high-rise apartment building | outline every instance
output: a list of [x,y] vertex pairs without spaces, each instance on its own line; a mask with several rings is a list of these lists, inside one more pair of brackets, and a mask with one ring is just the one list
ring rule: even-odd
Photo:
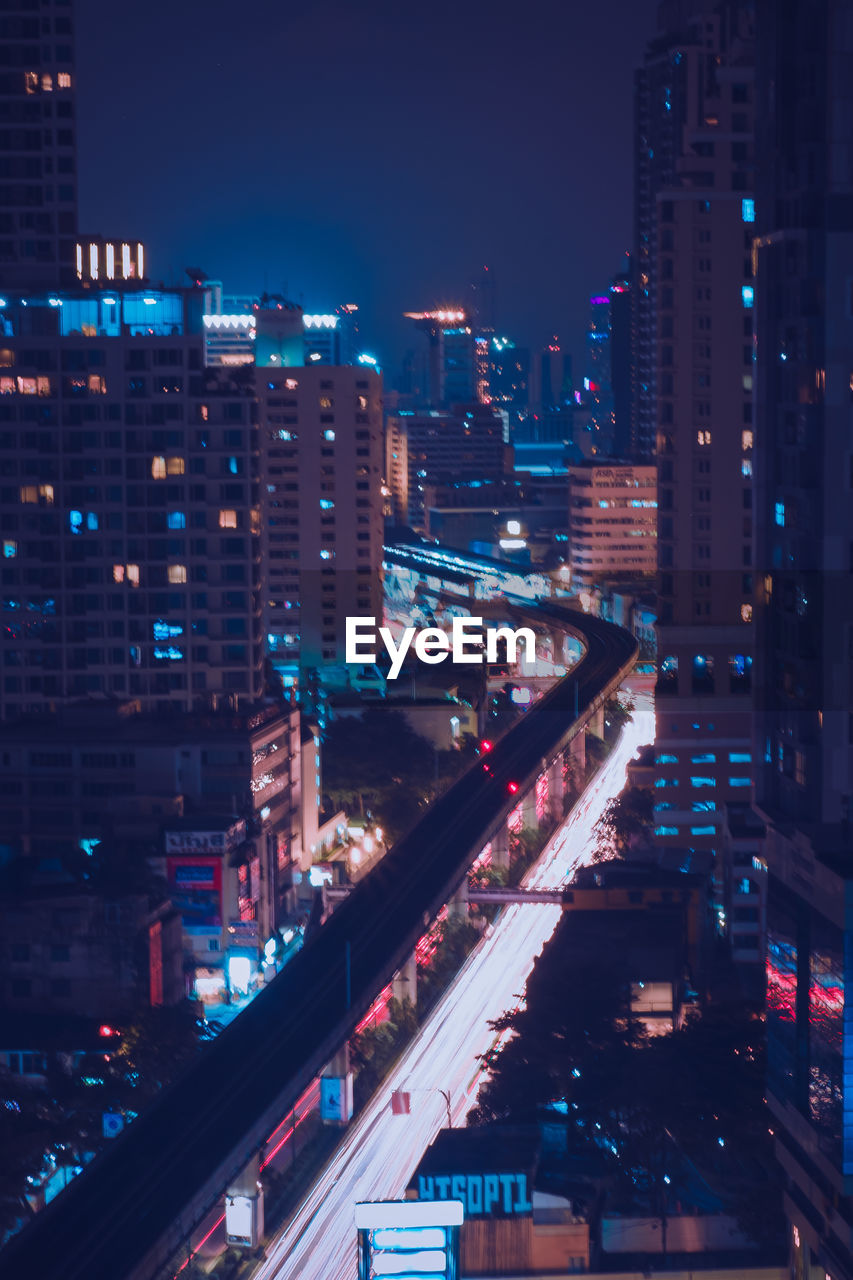
[[635,578],[652,578],[656,571],[657,476],[654,466],[637,466],[616,462],[590,463],[568,468],[569,520],[569,559],[573,583],[588,586]]
[[0,526],[5,640],[0,705],[4,718],[41,710],[55,703],[88,696],[139,699],[143,707],[204,707],[214,695],[248,705],[263,693],[260,572],[260,495],[252,371],[203,369],[202,290],[138,291],[138,287],[6,296],[0,314]]
[[[276,304],[257,311],[256,380],[262,441],[265,515],[264,526],[266,578],[265,629],[272,662],[288,682],[317,671],[321,682],[345,682],[345,618],[350,615],[382,617],[383,454],[381,374],[363,365],[333,366],[302,363],[302,310],[283,310]],[[271,340],[270,332],[286,335]]]
[[791,1275],[805,1280],[853,1278],[853,1044],[850,1033],[853,860],[853,589],[853,452],[851,448],[851,378],[853,343],[853,134],[849,125],[853,63],[853,9],[848,0],[759,0],[756,140],[762,160],[756,194],[756,529],[757,535],[756,802],[767,825],[768,903],[767,972],[768,1099],[785,1186],[784,1206],[790,1225]]
[[75,240],[77,232],[77,204],[72,9],[70,0],[12,0],[0,11],[0,46],[4,52],[0,72],[0,281],[4,289],[52,289],[75,284]]
[[[638,264],[649,281],[641,287],[642,340],[654,354],[653,406],[658,474],[659,616],[655,802],[656,834],[660,843],[721,852],[724,804],[748,798],[751,783],[752,551],[752,320],[753,46],[751,5],[746,2],[681,6],[688,16],[658,37],[649,50],[644,78],[651,95],[641,114],[639,169],[660,179],[637,210],[648,250]],[[722,866],[715,871],[721,927],[725,927]],[[673,115],[675,124],[671,131],[656,117]],[[650,168],[648,150],[656,150],[655,166]]]

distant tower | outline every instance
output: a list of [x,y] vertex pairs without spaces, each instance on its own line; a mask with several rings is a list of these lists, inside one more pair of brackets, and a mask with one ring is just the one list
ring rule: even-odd
[[77,230],[76,150],[72,7],[11,0],[0,14],[0,44],[3,50],[4,74],[0,78],[0,166],[3,176],[0,190],[0,285],[5,289],[36,290],[75,285],[75,242]]

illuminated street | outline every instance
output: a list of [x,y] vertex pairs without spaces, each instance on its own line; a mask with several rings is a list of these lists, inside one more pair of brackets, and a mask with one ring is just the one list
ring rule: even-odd
[[[352,1206],[359,1200],[400,1197],[426,1148],[447,1120],[447,1106],[441,1090],[450,1092],[453,1125],[461,1125],[474,1102],[480,1073],[477,1062],[495,1038],[487,1023],[517,1001],[536,956],[552,933],[561,910],[557,905],[513,906],[504,909],[491,932],[472,955],[390,1077],[351,1128],[338,1155],[313,1188],[286,1231],[267,1247],[268,1258],[256,1273],[258,1280],[348,1280],[355,1272],[355,1236]],[[652,699],[642,693],[636,697],[636,709],[616,748],[523,882],[530,887],[558,887],[576,866],[589,861],[593,848],[592,831],[605,806],[624,787],[626,766],[638,747],[654,738]],[[390,1111],[390,1095],[397,1088],[411,1093],[411,1115],[395,1116]]]

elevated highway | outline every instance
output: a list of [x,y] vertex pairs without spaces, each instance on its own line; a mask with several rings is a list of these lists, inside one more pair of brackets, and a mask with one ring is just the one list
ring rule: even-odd
[[428,811],[357,886],[313,939],[204,1052],[199,1060],[0,1253],[0,1276],[45,1280],[151,1280],[240,1172],[264,1146],[266,1138],[350,1035],[358,1022],[411,954],[418,939],[465,880],[471,862],[543,770],[579,734],[631,671],[638,651],[634,639],[618,627],[555,605],[518,601],[525,614],[537,608],[581,640],[586,653],[573,671],[532,707],[490,752],[488,773],[475,763]]

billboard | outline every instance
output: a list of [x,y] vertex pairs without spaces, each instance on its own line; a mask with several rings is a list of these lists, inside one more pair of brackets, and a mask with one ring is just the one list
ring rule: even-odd
[[459,1280],[459,1231],[464,1215],[463,1205],[457,1201],[444,1200],[440,1202],[399,1201],[359,1203],[355,1207],[355,1223],[358,1234],[358,1280],[374,1280],[378,1277],[428,1275],[434,1280]]
[[219,933],[222,927],[222,863],[218,857],[167,857],[167,882],[172,903],[181,914],[184,932],[190,934],[202,934]]
[[165,850],[167,855],[190,855],[213,854],[222,855],[244,836],[245,823],[241,819],[226,830],[165,830]]
[[353,1075],[349,1073],[343,1077],[322,1076],[320,1080],[321,1089],[320,1104],[320,1115],[322,1123],[346,1125],[351,1120],[353,1111]]

